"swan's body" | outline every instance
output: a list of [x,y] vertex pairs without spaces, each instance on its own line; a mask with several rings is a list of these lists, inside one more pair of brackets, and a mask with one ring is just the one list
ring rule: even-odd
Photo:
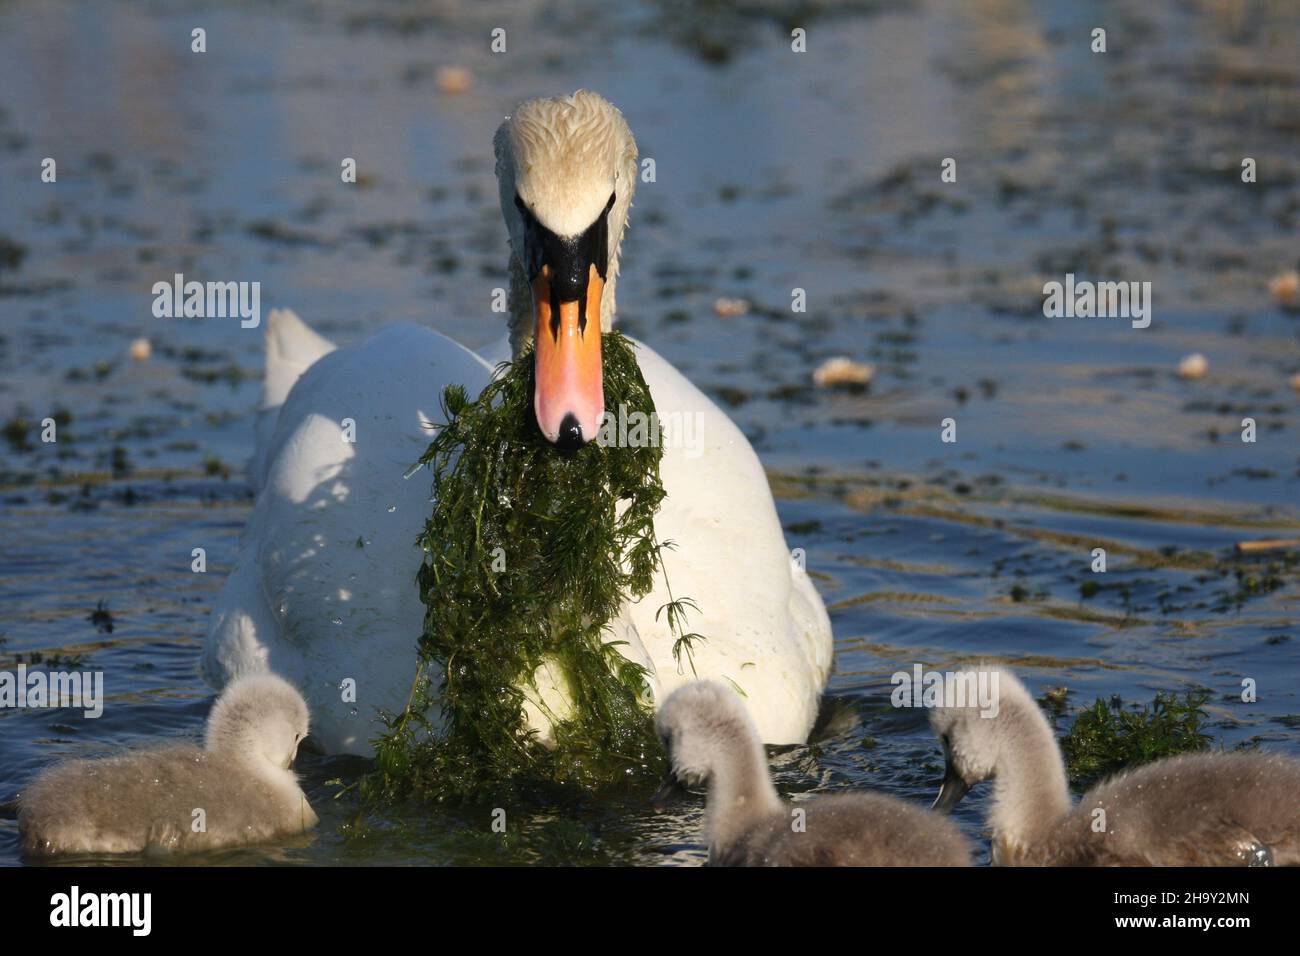
[[750,716],[738,695],[717,683],[702,681],[683,686],[667,698],[655,721],[669,754],[670,776],[685,784],[708,783],[707,830],[710,866],[969,866],[970,846],[952,821],[887,795],[866,793],[819,796],[791,805],[780,799],[769,778],[765,753]]
[[939,708],[932,713],[932,724],[944,743],[949,770],[937,805],[949,808],[977,781],[994,779],[994,791],[988,821],[993,833],[993,862],[1006,865],[1113,866],[1175,866],[1300,865],[1300,763],[1282,756],[1257,753],[1191,754],[1160,760],[1120,774],[1094,787],[1071,807],[1064,766],[1051,729],[1033,697],[1013,675],[1002,669],[984,668],[998,674],[999,704],[996,717],[982,717],[976,708]]
[[[413,582],[422,557],[414,541],[430,509],[428,473],[402,477],[428,444],[444,386],[461,383],[472,397],[489,382],[495,366],[528,340],[532,305],[526,269],[525,219],[515,209],[515,194],[528,197],[530,216],[569,217],[573,230],[608,202],[609,258],[600,307],[602,329],[613,323],[617,253],[635,178],[635,148],[617,111],[594,95],[576,94],[573,98],[526,103],[497,137],[503,210],[515,249],[512,261],[510,337],[478,354],[434,331],[406,324],[387,328],[358,345],[336,349],[288,312],[272,313],[267,323],[269,371],[251,478],[260,493],[233,571],[218,601],[204,652],[203,673],[217,687],[240,673],[269,669],[302,686],[313,710],[313,737],[328,751],[368,754],[377,732],[376,710],[400,711],[410,691],[424,611]],[[714,404],[660,356],[638,342],[638,359],[661,419],[687,415],[702,445],[668,444],[660,467],[667,498],[655,522],[658,540],[676,542],[663,559],[675,596],[689,595],[701,608],[689,625],[708,639],[692,649],[697,674],[732,680],[749,694],[764,741],[801,743],[811,729],[831,663],[831,635],[826,611],[808,577],[790,558],[763,469],[744,435]],[[656,611],[669,600],[661,580],[653,593],[625,606],[609,632],[625,655],[647,667],[656,700],[687,679],[671,654],[674,637]],[[541,712],[565,713],[565,694],[543,667],[528,715],[545,737],[550,725]],[[539,397],[537,415],[558,430],[579,427],[547,405]],[[591,435],[586,392],[574,399],[584,433]],[[344,442],[344,418],[355,421],[355,443]],[[608,153],[612,172],[588,168]],[[348,678],[355,680],[355,701],[340,690]],[[589,295],[600,293],[594,264]],[[578,189],[585,176],[597,185]]]
[[209,718],[205,748],[177,745],[102,759],[65,761],[42,773],[18,799],[21,848],[27,856],[103,853],[136,853],[148,850],[198,851],[264,842],[312,828],[318,821],[289,766],[308,727],[308,711],[299,693],[273,675],[255,675],[231,684],[217,702]]

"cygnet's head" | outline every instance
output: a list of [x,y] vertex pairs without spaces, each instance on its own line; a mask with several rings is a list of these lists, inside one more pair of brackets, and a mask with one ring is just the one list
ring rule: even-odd
[[206,734],[206,747],[210,752],[269,762],[273,766],[286,769],[291,766],[299,745],[308,733],[309,713],[304,699],[294,687],[280,677],[267,673],[258,673],[237,678],[228,685],[218,698],[209,716]]
[[761,752],[761,742],[747,709],[737,693],[718,683],[698,680],[678,688],[665,700],[656,717],[656,729],[667,751],[669,766],[665,786],[654,800],[660,803],[674,788],[674,782],[691,787],[707,783],[717,771],[721,762],[747,750]]
[[617,109],[596,93],[580,91],[568,96],[530,100],[519,105],[494,137],[501,206],[514,256],[531,288],[533,311],[532,327],[512,329],[512,341],[536,340],[534,413],[543,436],[563,449],[577,448],[595,438],[603,417],[604,405],[600,339],[612,320],[618,254],[637,177],[637,146],[626,121]]
[[[950,811],[975,784],[993,778],[1009,755],[1017,753],[1028,738],[1047,726],[1031,694],[1011,672],[997,665],[982,665],[955,673],[954,677],[967,687],[961,706],[940,706],[930,709],[930,722],[944,749],[946,764],[945,777],[934,810]],[[978,699],[980,686],[991,693],[994,706]]]

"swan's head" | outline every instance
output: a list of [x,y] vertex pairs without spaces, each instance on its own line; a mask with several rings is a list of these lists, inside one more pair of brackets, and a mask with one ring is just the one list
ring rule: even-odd
[[975,668],[957,672],[953,682],[963,681],[971,688],[982,686],[990,690],[995,705],[991,707],[971,693],[960,706],[938,706],[930,710],[930,722],[944,749],[946,767],[944,780],[934,806],[935,810],[950,811],[974,785],[994,777],[1009,756],[1018,752],[1028,727],[1044,721],[1031,694],[1011,672],[993,665],[980,665]]
[[618,255],[636,180],[637,147],[622,113],[597,94],[581,91],[570,96],[531,100],[521,104],[500,127],[495,138],[496,165],[502,209],[514,255],[531,289],[533,320],[529,329],[515,330],[520,340],[535,339],[535,415],[544,437],[563,448],[577,448],[596,437],[604,412],[600,340],[614,313],[613,291]]
[[283,679],[267,672],[240,677],[229,684],[217,700],[209,717],[206,734],[206,748],[211,752],[228,754],[242,758],[268,762],[276,767],[286,769],[291,766],[299,745],[308,733],[309,713],[305,701],[296,689]]
[[736,692],[716,682],[696,681],[678,688],[665,700],[656,717],[656,729],[666,749],[669,765],[664,785],[651,801],[657,805],[662,803],[679,785],[696,786],[709,782],[730,758],[747,750],[761,752],[761,742],[746,707]]

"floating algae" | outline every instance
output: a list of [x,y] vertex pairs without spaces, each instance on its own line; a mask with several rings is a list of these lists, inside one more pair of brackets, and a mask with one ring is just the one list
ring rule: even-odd
[[1158,692],[1151,705],[1127,710],[1098,698],[1093,706],[1081,712],[1061,743],[1071,783],[1082,789],[1114,773],[1156,760],[1182,753],[1204,750],[1209,746],[1210,737],[1201,730],[1206,714],[1204,707],[1210,696],[1206,691],[1190,690],[1181,697],[1172,692]]
[[[405,711],[387,718],[388,731],[377,743],[377,768],[363,786],[370,798],[470,799],[514,785],[565,784],[589,788],[636,781],[661,773],[663,756],[653,731],[645,670],[600,638],[626,598],[639,598],[651,589],[665,543],[655,540],[653,518],[665,494],[659,476],[662,441],[617,448],[594,441],[567,455],[541,436],[532,414],[533,362],[530,350],[513,363],[471,403],[460,385],[446,388],[443,398],[444,424],[420,461],[432,467],[435,507],[418,541],[425,552],[417,583],[426,609],[417,672]],[[602,336],[605,407],[643,413],[651,423],[654,405],[628,340],[616,332]],[[566,689],[572,711],[553,719],[553,741],[544,744],[525,722],[526,688],[544,661]],[[665,611],[680,656],[700,636],[684,632],[689,599],[672,600]]]

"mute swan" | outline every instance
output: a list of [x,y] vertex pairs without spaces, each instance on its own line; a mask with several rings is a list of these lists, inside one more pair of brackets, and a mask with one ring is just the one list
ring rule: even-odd
[[230,684],[217,701],[209,715],[204,749],[182,744],[106,758],[62,762],[42,773],[19,798],[19,826],[22,851],[29,856],[99,853],[134,853],[152,849],[194,851],[258,843],[313,828],[318,821],[290,768],[298,746],[308,731],[308,709],[295,688],[272,674],[246,676]]
[[865,793],[819,796],[791,806],[781,799],[770,781],[764,749],[746,707],[735,692],[714,682],[700,681],[677,688],[665,701],[656,718],[656,727],[669,755],[668,779],[653,800],[657,805],[679,784],[708,783],[707,830],[710,866],[969,866],[970,847],[958,827],[947,818],[883,794]]
[[[313,710],[313,737],[326,751],[370,754],[377,710],[400,711],[409,695],[424,611],[413,582],[422,557],[414,541],[430,508],[427,477],[402,478],[432,437],[421,423],[438,420],[443,386],[460,382],[472,396],[490,381],[495,364],[517,353],[537,331],[535,414],[543,434],[562,447],[593,439],[604,414],[599,337],[614,324],[618,256],[637,176],[637,148],[622,114],[598,95],[580,91],[573,96],[524,102],[499,128],[495,141],[501,207],[510,238],[509,335],[479,354],[423,326],[392,325],[358,345],[337,349],[287,311],[273,312],[267,320],[267,377],[251,480],[260,491],[233,570],[215,607],[203,657],[203,674],[216,687],[238,674],[268,668],[302,686]],[[731,680],[748,694],[765,742],[802,743],[812,726],[831,663],[831,632],[825,608],[804,570],[791,562],[763,468],[742,433],[709,399],[652,349],[638,342],[638,360],[662,420],[689,418],[701,440],[698,448],[667,442],[660,472],[668,497],[655,521],[658,538],[678,545],[664,554],[664,567],[675,594],[693,597],[701,609],[689,626],[709,638],[693,649],[696,674]],[[662,582],[641,601],[625,605],[607,634],[626,656],[646,667],[657,699],[687,679],[672,656],[673,634],[655,612],[669,600]],[[546,740],[549,713],[565,713],[563,682],[542,666],[527,715]],[[355,442],[346,442],[343,419],[355,421]]]
[[976,707],[944,707],[933,709],[930,722],[943,743],[948,769],[935,808],[949,811],[975,783],[992,778],[995,784],[987,820],[993,832],[993,863],[1011,865],[1116,866],[1176,866],[1300,864],[1300,763],[1282,756],[1253,753],[1193,754],[1164,759],[1120,774],[1096,786],[1071,808],[1063,760],[1050,726],[1030,693],[1010,672],[999,668],[980,668],[998,677],[999,705],[995,716],[985,718]]

